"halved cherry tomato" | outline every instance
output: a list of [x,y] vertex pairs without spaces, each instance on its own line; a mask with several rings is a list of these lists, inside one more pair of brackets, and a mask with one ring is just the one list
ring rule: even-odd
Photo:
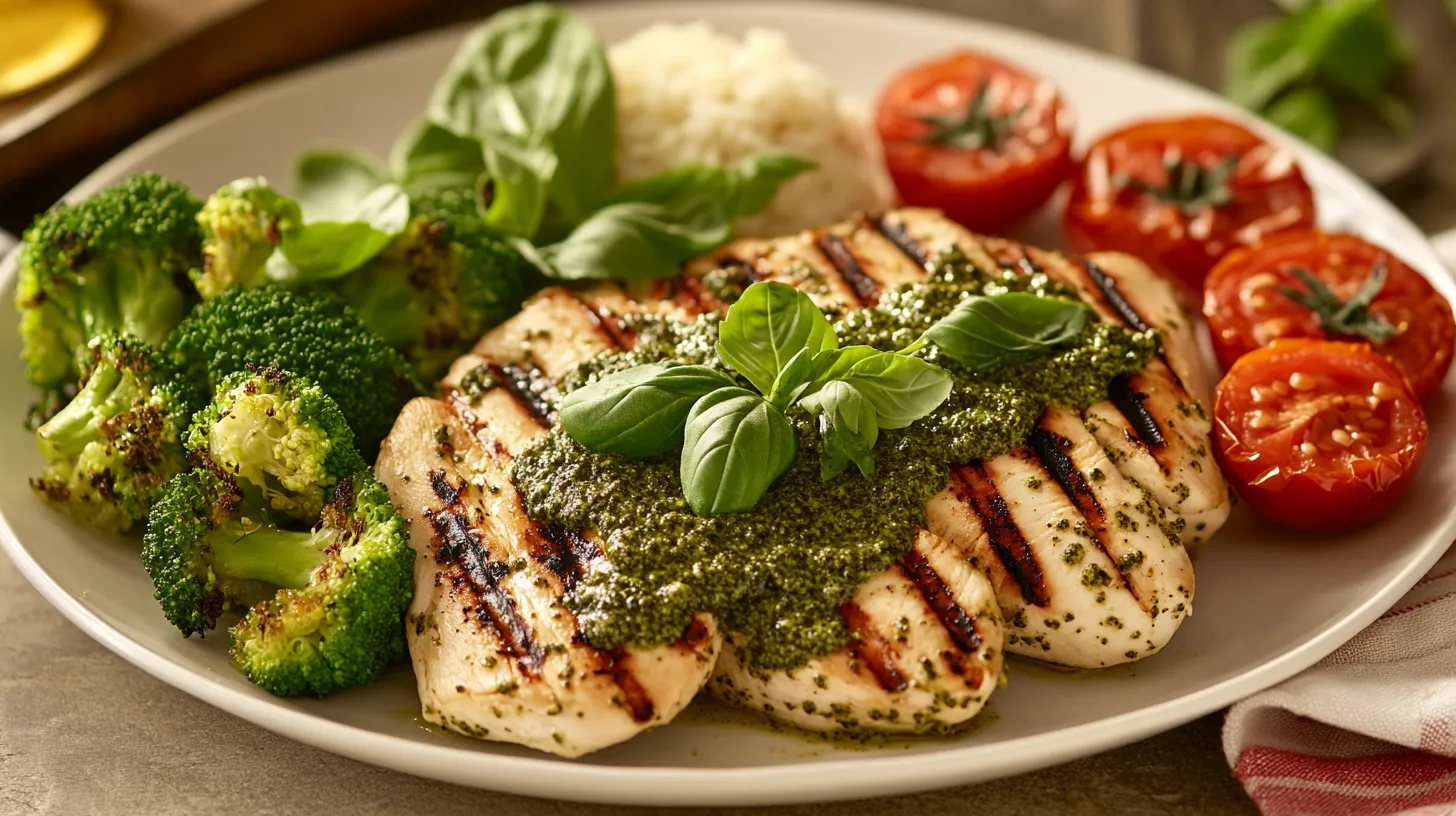
[[1074,118],[1055,85],[985,53],[964,50],[912,67],[894,78],[882,93],[877,106],[876,124],[890,174],[905,204],[938,208],[971,230],[996,234],[1033,213],[1048,199],[1070,170]]
[[1311,190],[1289,150],[1273,146],[1243,126],[1212,116],[1191,117],[1139,122],[1105,135],[1091,146],[1074,176],[1063,224],[1067,240],[1077,252],[1120,251],[1139,257],[1164,276],[1182,283],[1196,296],[1208,271],[1227,251],[1285,229],[1313,226],[1315,207]]
[[1215,389],[1215,449],[1225,472],[1242,498],[1271,521],[1306,530],[1337,530],[1367,523],[1387,511],[1418,470],[1427,442],[1427,424],[1420,405],[1393,364],[1364,344],[1308,339],[1277,340],[1240,358]]
[[[1438,389],[1451,364],[1456,333],[1451,306],[1423,276],[1390,252],[1353,235],[1300,231],[1277,234],[1254,246],[1232,252],[1219,262],[1206,280],[1203,307],[1219,362],[1226,368],[1242,355],[1281,336],[1366,340],[1400,369],[1418,399],[1424,399]],[[1299,298],[1309,303],[1309,295],[1322,293],[1321,286],[1329,291],[1319,313],[1285,292],[1303,293]],[[1368,299],[1361,296],[1362,287],[1373,289],[1383,275],[1383,285]],[[1317,283],[1313,290],[1301,274],[1309,274]]]

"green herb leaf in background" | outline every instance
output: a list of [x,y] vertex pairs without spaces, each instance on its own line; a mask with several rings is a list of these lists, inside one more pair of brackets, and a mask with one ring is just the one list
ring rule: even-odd
[[442,191],[473,190],[486,170],[482,146],[478,139],[458,135],[422,117],[405,130],[390,150],[389,167],[393,179],[412,195]]
[[1388,89],[1394,77],[1413,57],[1413,49],[1394,24],[1387,0],[1312,0],[1287,3],[1288,17],[1250,22],[1231,39],[1226,56],[1224,94],[1235,102],[1267,118],[1317,146],[1329,151],[1338,140],[1337,102],[1345,100],[1363,107],[1401,134],[1411,129],[1411,115],[1407,103]]
[[516,145],[503,140],[482,151],[486,170],[478,179],[474,192],[485,224],[505,235],[528,239],[537,234],[546,215],[549,203],[549,181],[557,171],[557,157],[548,149],[538,145]]
[[816,166],[811,162],[783,153],[765,153],[726,167],[686,166],[622,186],[606,206],[592,214],[563,240],[543,246],[528,255],[549,277],[570,280],[614,278],[633,280],[666,278],[678,274],[682,263],[717,247],[732,237],[732,220],[761,211],[785,180]]
[[300,156],[295,166],[294,195],[307,221],[348,221],[371,193],[390,180],[388,170],[366,151],[348,148],[310,150]]
[[[433,89],[426,112],[430,120],[458,135],[480,140],[492,179],[494,199],[534,204],[537,199],[547,200],[565,222],[580,223],[605,200],[614,176],[615,126],[614,86],[603,46],[587,23],[563,10],[544,4],[532,4],[499,12],[469,35]],[[495,219],[513,235],[529,239],[536,236],[520,227],[541,224],[539,214],[516,219]],[[536,189],[525,191],[516,188],[527,184]]]
[[760,282],[749,286],[729,311],[719,330],[718,355],[764,394],[770,394],[780,373],[799,352],[806,349],[812,354],[836,348],[838,343],[832,328],[822,312],[806,294],[790,285],[776,282]]
[[653,363],[625,369],[572,391],[562,402],[559,422],[570,436],[589,450],[600,453],[620,453],[636,457],[652,456],[677,447],[683,443],[683,429],[690,411],[699,398],[718,389],[736,386],[732,378],[712,368],[668,363]]
[[1254,111],[1262,111],[1281,93],[1312,75],[1315,61],[1308,52],[1295,47],[1296,27],[1287,19],[1262,19],[1249,23],[1234,34],[1227,48],[1224,95],[1237,104]]
[[1075,301],[1014,292],[990,296],[971,296],[960,302],[952,312],[929,328],[910,349],[930,343],[971,371],[982,371],[1024,362],[1049,353],[1058,345],[1075,337],[1085,326],[1089,313],[1087,305]]
[[278,248],[268,260],[267,275],[279,283],[291,284],[332,279],[348,274],[376,256],[393,238],[404,230],[409,218],[409,198],[397,184],[384,184],[361,200],[344,220],[307,222],[281,233]]
[[697,247],[713,247],[727,239],[726,225],[710,207],[673,210],[658,204],[629,202],[610,205],[594,213],[563,241],[537,248],[520,244],[521,251],[546,275],[562,280],[612,279],[625,280],[661,279],[677,275],[684,260],[702,253]]
[[743,388],[724,388],[708,394],[694,404],[687,419],[680,473],[685,497],[696,515],[705,516],[746,510],[756,505],[774,481],[792,466],[797,456],[797,443],[792,428],[784,415],[761,396]]
[[726,222],[761,212],[786,181],[817,166],[814,162],[783,151],[763,151],[733,164],[722,166],[689,165],[625,184],[612,195],[612,202],[648,202],[677,207],[694,206],[704,201],[714,203]]
[[1266,119],[1290,132],[1297,134],[1312,145],[1326,152],[1332,152],[1337,145],[1340,133],[1340,124],[1334,104],[1328,93],[1318,87],[1308,86],[1293,89],[1283,94],[1263,111]]
[[825,448],[821,460],[821,480],[828,481],[842,474],[852,461],[866,479],[873,479],[875,475],[873,448],[877,440],[880,425],[877,412],[871,401],[851,383],[833,380],[804,403],[806,408],[818,416],[820,434],[824,438]]

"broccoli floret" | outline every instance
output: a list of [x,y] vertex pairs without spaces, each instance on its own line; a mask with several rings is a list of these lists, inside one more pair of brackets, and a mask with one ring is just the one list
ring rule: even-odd
[[202,232],[202,259],[200,268],[190,271],[197,289],[203,298],[211,298],[232,286],[257,287],[267,283],[266,264],[279,240],[282,232],[303,221],[298,205],[270,188],[262,178],[245,178],[233,182],[221,188],[206,201],[196,218]]
[[181,436],[200,397],[167,374],[159,356],[144,342],[122,335],[108,333],[88,345],[87,377],[75,398],[36,430],[38,445],[48,463],[41,476],[30,483],[37,493],[81,522],[107,530],[124,531],[146,517],[151,503],[163,484],[185,465]]
[[373,458],[404,402],[419,392],[411,366],[379,337],[365,327],[353,310],[335,297],[324,294],[295,294],[271,285],[254,289],[232,288],[198,306],[173,332],[166,347],[167,355],[187,381],[213,394],[225,378],[251,364],[281,368],[312,380],[337,403],[354,434],[356,447],[368,460]]
[[535,270],[516,249],[491,232],[477,214],[473,197],[444,193],[414,199],[410,224],[376,258],[334,284],[336,292],[358,312],[364,323],[407,356],[426,380],[437,380],[455,359],[489,329],[519,310]]
[[36,219],[24,235],[25,245],[21,252],[17,304],[22,313],[21,329],[28,380],[44,389],[60,388],[80,376],[88,342],[110,332],[122,332],[159,346],[196,298],[186,274],[200,262],[201,237],[196,218],[201,203],[181,184],[153,174],[138,174],[76,205],[61,204]]
[[281,528],[247,500],[238,480],[200,455],[199,468],[179,475],[166,484],[163,497],[154,505],[145,536],[143,558],[165,615],[186,635],[211,629],[226,608],[251,605],[231,631],[233,664],[254,682],[278,696],[320,695],[372,681],[405,654],[403,617],[411,595],[413,558],[404,521],[390,504],[385,489],[366,468],[338,482],[315,525],[307,531]]
[[247,484],[256,486],[268,507],[304,521],[316,519],[336,483],[366,466],[353,444],[353,434],[335,403],[315,383],[272,367],[239,372],[223,381],[213,402],[194,417],[186,442],[187,449],[205,452],[215,464]]

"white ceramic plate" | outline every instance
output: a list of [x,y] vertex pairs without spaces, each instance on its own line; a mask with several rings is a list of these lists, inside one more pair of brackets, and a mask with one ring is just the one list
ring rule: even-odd
[[[1131,666],[1073,676],[1015,662],[1008,687],[996,694],[979,730],[953,741],[906,741],[868,751],[849,751],[695,712],[662,729],[576,762],[434,732],[421,725],[411,672],[398,668],[379,684],[319,700],[278,700],[252,686],[227,664],[225,637],[183,641],[158,613],[132,541],[96,535],[71,524],[33,499],[25,480],[41,466],[31,437],[18,426],[31,395],[23,385],[15,331],[0,335],[0,456],[7,464],[0,486],[4,547],[33,584],[67,616],[97,640],[160,679],[263,727],[340,754],[428,777],[535,796],[620,803],[702,805],[782,803],[882,795],[994,778],[1072,759],[1141,738],[1217,709],[1310,666],[1380,614],[1424,572],[1456,534],[1456,423],[1452,378],[1430,407],[1432,431],[1426,467],[1394,513],[1377,527],[1324,540],[1277,531],[1240,512],[1197,558],[1197,613],[1159,656]],[[1203,91],[1125,63],[1013,31],[950,17],[859,5],[775,2],[593,4],[579,9],[611,41],[655,21],[703,19],[730,33],[761,25],[786,30],[805,57],[823,66],[849,93],[869,101],[889,75],[913,61],[964,44],[999,52],[1051,78],[1065,90],[1080,116],[1083,138],[1128,118],[1192,110],[1235,111]],[[150,168],[206,191],[243,174],[288,179],[291,159],[301,148],[331,140],[358,143],[381,152],[414,113],[461,36],[456,30],[387,46],[230,95],[155,133],[97,171],[72,193],[80,198],[132,171]],[[1456,289],[1419,232],[1390,205],[1325,157],[1300,145],[1299,157],[1331,225],[1347,226],[1398,250],[1451,298]],[[13,298],[13,270],[5,273],[3,298]]]

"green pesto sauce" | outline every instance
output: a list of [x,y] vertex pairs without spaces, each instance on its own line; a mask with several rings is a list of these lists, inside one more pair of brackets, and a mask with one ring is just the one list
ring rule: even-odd
[[[969,373],[931,347],[917,353],[949,370],[955,383],[950,396],[934,413],[909,428],[882,432],[875,449],[877,478],[871,483],[853,469],[825,484],[818,473],[822,445],[812,418],[794,408],[789,415],[799,442],[799,459],[754,509],[705,519],[694,515],[684,499],[678,474],[680,451],[645,460],[588,452],[557,427],[514,459],[512,476],[530,514],[540,520],[597,531],[609,557],[568,599],[589,641],[600,648],[658,645],[678,640],[697,610],[711,612],[725,629],[742,635],[744,661],[756,671],[792,668],[841,647],[849,638],[837,610],[860,586],[910,549],[927,501],[947,486],[949,466],[998,455],[1021,445],[1047,406],[1083,407],[1106,398],[1107,384],[1117,375],[1142,369],[1157,349],[1157,337],[1094,321],[1081,335],[1055,353],[1027,364],[981,373]],[[941,258],[929,280],[889,290],[877,306],[832,316],[842,346],[862,343],[889,350],[906,346],[967,295],[1027,290],[1050,298],[1072,295],[1043,276],[979,270],[958,257]],[[723,368],[713,353],[719,319],[713,314],[688,323],[641,315],[632,319],[639,340],[632,352],[607,354],[586,362],[561,380],[562,394],[602,375],[638,364],[671,359]]]

